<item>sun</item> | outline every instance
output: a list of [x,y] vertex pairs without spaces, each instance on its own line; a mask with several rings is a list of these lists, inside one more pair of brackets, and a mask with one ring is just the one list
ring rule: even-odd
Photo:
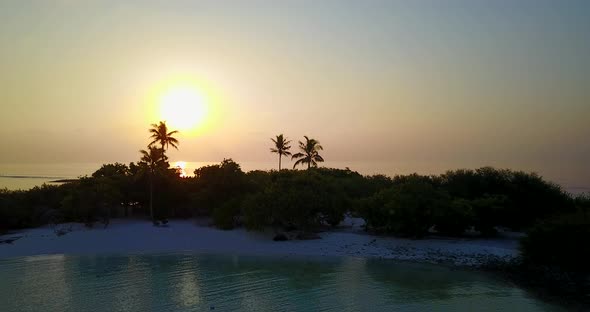
[[184,161],[177,161],[174,166],[174,168],[176,168],[180,174],[180,177],[187,177],[186,166],[186,162]]
[[217,85],[206,79],[190,74],[175,74],[160,77],[156,80],[150,82],[142,100],[149,107],[145,112],[148,123],[157,123],[164,120],[170,129],[180,131],[181,138],[194,137],[210,132],[220,125],[226,112],[225,108],[227,101],[225,93]]
[[207,104],[204,96],[195,87],[189,86],[174,86],[163,92],[159,100],[161,119],[166,121],[169,125],[172,128],[184,131],[192,130],[200,126],[204,121],[207,115]]

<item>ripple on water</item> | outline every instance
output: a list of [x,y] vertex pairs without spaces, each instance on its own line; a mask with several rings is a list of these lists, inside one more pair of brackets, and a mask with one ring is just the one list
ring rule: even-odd
[[0,260],[0,301],[3,311],[194,311],[210,310],[213,306],[216,311],[240,310],[245,311],[338,311],[379,310],[414,311],[433,310],[440,311],[502,310],[523,311],[560,311],[560,307],[548,304],[529,296],[526,291],[480,272],[458,270],[440,266],[354,258],[302,258],[248,257],[182,254],[161,254],[157,255],[74,256],[39,256]]

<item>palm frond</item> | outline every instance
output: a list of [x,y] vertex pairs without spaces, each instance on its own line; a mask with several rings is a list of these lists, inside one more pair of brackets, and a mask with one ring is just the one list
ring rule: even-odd
[[324,161],[323,157],[318,154],[316,156],[315,154],[313,158],[314,160],[315,161],[320,162],[324,162]]
[[305,163],[304,158],[298,160],[294,163],[293,168],[294,169],[295,169],[297,165]]
[[297,153],[292,155],[292,159],[301,158],[305,156],[305,154],[301,153]]
[[165,149],[171,146],[178,149],[179,141],[171,135],[179,133],[177,130],[172,131],[168,131],[167,124],[166,126],[166,121],[161,121],[157,124],[151,124],[151,128],[149,129],[150,137],[153,140],[149,143],[148,147],[153,147],[158,142],[162,147],[164,156]]

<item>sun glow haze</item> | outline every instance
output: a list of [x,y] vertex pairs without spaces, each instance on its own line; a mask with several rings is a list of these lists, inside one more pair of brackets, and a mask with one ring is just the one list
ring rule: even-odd
[[147,122],[154,123],[165,121],[170,129],[180,131],[179,138],[193,137],[214,130],[219,124],[225,100],[217,86],[195,74],[182,73],[161,76],[158,80],[150,82],[144,94],[143,102],[148,108]]
[[188,86],[180,86],[178,87],[174,87],[164,92],[160,99],[160,109],[161,119],[167,121],[171,127],[183,131],[191,130],[197,128],[204,120],[207,114],[207,108],[205,99],[196,88]]

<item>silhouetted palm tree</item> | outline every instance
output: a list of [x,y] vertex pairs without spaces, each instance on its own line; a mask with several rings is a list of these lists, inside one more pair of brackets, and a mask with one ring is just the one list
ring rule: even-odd
[[317,162],[323,162],[324,160],[318,151],[323,150],[323,148],[318,141],[314,139],[310,139],[306,136],[304,136],[306,142],[299,141],[299,147],[302,152],[292,155],[292,159],[299,159],[295,163],[293,167],[294,168],[299,164],[303,164],[307,163],[308,169],[312,166],[317,168]]
[[281,159],[283,155],[288,156],[292,154],[288,150],[292,147],[289,145],[291,141],[286,139],[282,134],[276,136],[276,139],[271,138],[275,145],[275,147],[269,150],[273,153],[277,153],[279,156],[279,172],[281,169]]
[[149,203],[150,209],[150,214],[152,221],[154,221],[153,204],[153,189],[154,179],[157,173],[158,173],[162,170],[166,169],[169,165],[167,161],[168,159],[164,152],[163,148],[157,148],[152,146],[148,146],[148,151],[144,150],[139,150],[142,155],[141,159],[140,164],[144,165],[148,170],[149,174],[150,192],[150,199]]
[[178,140],[172,136],[179,132],[175,130],[169,132],[165,121],[160,121],[159,124],[151,124],[152,128],[148,129],[151,134],[150,137],[154,140],[149,144],[149,148],[150,147],[157,143],[160,143],[162,150],[166,150],[170,146],[174,147],[174,148],[178,149]]

